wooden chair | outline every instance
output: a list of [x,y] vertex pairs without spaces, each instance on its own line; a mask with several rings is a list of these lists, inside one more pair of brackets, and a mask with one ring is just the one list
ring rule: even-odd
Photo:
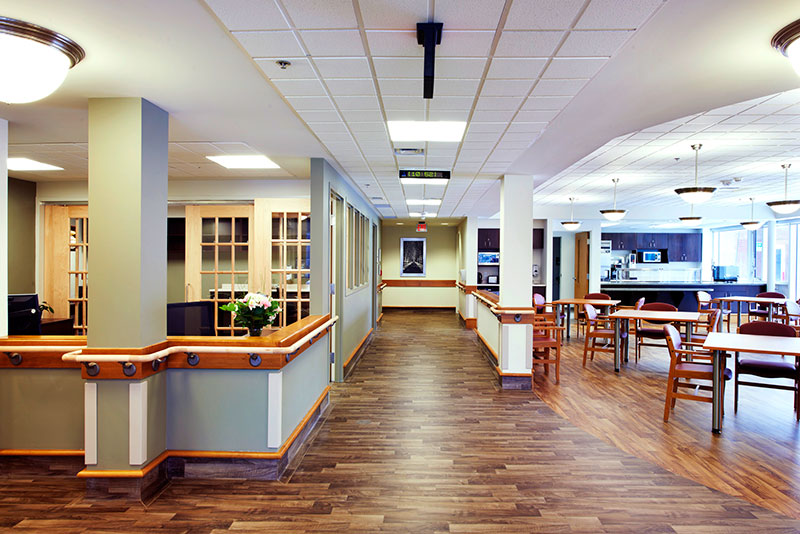
[[[533,297],[533,304],[537,317],[543,317],[549,319],[555,323],[556,321],[555,305],[546,301],[544,296],[534,292]],[[564,314],[562,312],[560,319],[563,324]]]
[[[636,332],[636,340],[635,361],[638,362],[641,354],[641,346],[648,346],[663,347],[666,346],[659,343],[649,343],[644,340],[661,340],[665,339],[663,325],[669,323],[666,321],[654,321],[650,322],[644,321],[637,321]],[[676,306],[666,303],[655,302],[653,303],[644,303],[640,309],[644,311],[677,311]],[[644,326],[646,325],[654,325],[652,326]]]
[[[586,366],[587,354],[591,353],[591,361],[595,352],[605,352],[614,353],[614,329],[611,325],[608,319],[599,318],[596,310],[591,304],[583,304],[587,324],[585,336],[583,356],[583,366]],[[605,341],[605,346],[597,346],[597,339]],[[622,335],[627,337],[627,333],[623,332]]]
[[725,308],[721,305],[714,305],[711,295],[707,292],[703,291],[696,291],[696,297],[698,304],[698,312],[702,312],[713,309],[719,309],[726,323],[727,331],[730,332],[730,323],[732,315],[730,308]]
[[532,347],[533,346],[532,364],[531,373],[535,376],[535,365],[543,365],[545,375],[549,375],[549,369],[550,365],[555,365],[555,382],[560,383],[560,364],[562,340],[563,332],[566,328],[558,326],[546,316],[534,315]]
[[[769,316],[769,304],[756,304],[755,307],[748,307],[748,321],[752,321],[754,317],[760,320],[767,320]],[[756,295],[757,297],[772,298],[785,298],[785,295],[779,292],[770,291],[766,292],[763,292]]]
[[[797,420],[800,421],[800,366],[793,357],[791,361],[771,359],[740,358],[740,353],[736,353],[735,369],[736,373],[735,384],[734,413],[738,408],[738,393],[739,385],[776,389],[794,391],[794,408]],[[788,337],[797,337],[797,331],[792,326],[776,322],[762,321],[753,321],[740,326],[738,330],[740,334],[749,334]],[[740,380],[742,375],[749,375],[771,379],[776,379],[780,378],[792,380],[794,384],[790,386],[778,384],[759,382],[748,382]]]
[[800,331],[800,304],[791,300],[787,300],[780,314],[775,315],[774,318],[776,320],[792,326],[796,330]]
[[[698,391],[712,391],[712,385],[707,383],[703,384],[691,383],[686,380],[701,380],[709,382],[713,381],[713,356],[711,352],[692,348],[701,345],[696,343],[684,343],[678,330],[671,323],[662,327],[670,355],[670,368],[667,383],[664,417],[664,422],[668,421],[670,412],[674,408],[677,399],[692,400],[711,403],[713,398],[709,395],[700,395]],[[723,377],[721,400],[724,406],[724,389],[725,380],[731,380],[732,372],[724,366],[725,359],[721,361]],[[678,387],[695,390],[695,393],[683,393],[678,391]]]
[[[577,333],[579,337],[582,331],[585,331],[586,325],[585,315],[583,311],[576,310],[577,320]],[[586,299],[611,300],[610,295],[603,293],[588,293],[582,298]]]
[[[705,321],[697,324],[695,329],[692,333],[692,337],[689,341],[696,343],[702,344],[705,340],[710,332],[718,332],[722,314],[722,310],[718,308],[700,310],[700,313],[705,315]],[[681,333],[681,339],[685,341],[685,333]]]

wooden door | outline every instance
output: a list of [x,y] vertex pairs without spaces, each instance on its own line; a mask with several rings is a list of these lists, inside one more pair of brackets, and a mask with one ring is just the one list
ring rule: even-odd
[[253,222],[253,205],[203,205],[205,206],[186,206],[186,236],[185,291],[187,301],[212,301],[217,311],[215,315],[215,327],[217,335],[236,335],[245,333],[244,329],[234,328],[230,313],[219,310],[219,306],[245,295],[252,288],[250,275],[253,271],[253,254],[251,249]]
[[583,298],[589,291],[589,232],[580,232],[575,235],[575,271],[574,298]]
[[46,205],[44,212],[44,227],[43,298],[54,310],[53,316],[60,318],[72,317],[73,321],[73,330],[76,335],[86,335],[88,328],[88,254],[89,240],[88,205]]

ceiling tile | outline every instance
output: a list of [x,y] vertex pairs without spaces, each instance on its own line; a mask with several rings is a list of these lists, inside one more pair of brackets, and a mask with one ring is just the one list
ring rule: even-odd
[[298,111],[303,110],[303,111],[314,110],[330,110],[334,109],[332,103],[328,97],[318,97],[310,96],[308,97],[287,97],[287,99],[292,106]]
[[502,122],[486,122],[484,123],[474,124],[472,123],[469,125],[467,131],[468,133],[491,132],[495,133],[504,131],[508,123]]
[[558,56],[583,56],[606,57],[612,56],[633,33],[632,31],[572,31],[558,52]]
[[415,31],[366,31],[371,56],[398,56],[423,57],[424,48],[417,43]]
[[422,79],[384,79],[386,78],[378,80],[382,97],[383,95],[406,96],[419,96],[421,99],[423,86]]
[[372,74],[366,57],[359,57],[345,58],[342,57],[338,58],[314,58],[314,62],[321,75],[325,78],[371,78]]
[[533,89],[532,96],[573,96],[579,92],[582,87],[586,84],[588,80],[569,80],[541,79]]
[[523,122],[515,120],[509,125],[508,132],[511,133],[537,133],[541,131],[546,127],[548,123],[544,122]]
[[602,58],[561,58],[555,57],[552,61],[545,72],[542,78],[592,78],[606,63],[608,59]]
[[505,29],[568,29],[577,16],[584,3],[584,0],[514,0],[505,25]]
[[425,105],[425,101],[419,96],[386,96],[382,95],[383,104],[385,109],[390,110],[405,110],[424,111]]
[[315,133],[328,132],[334,133],[343,132],[347,131],[345,124],[341,122],[336,123],[332,122],[312,122],[307,124]]
[[495,0],[435,0],[434,20],[445,21],[445,27],[450,29],[463,30],[484,29],[493,30],[497,28],[503,9],[504,2]]
[[[263,72],[271,79],[317,79],[317,76],[306,58],[287,58],[283,57],[281,58],[258,59],[256,62]],[[291,65],[284,70],[275,63],[278,59],[291,61]]]
[[663,4],[663,0],[638,0],[634,2],[615,0],[592,0],[577,23],[575,28],[586,29],[636,29],[643,23]]
[[309,123],[314,122],[340,122],[341,118],[335,110],[297,110],[298,115],[305,121]]
[[242,30],[273,30],[290,29],[286,22],[281,12],[272,0],[239,0],[235,2],[228,0],[206,0],[206,4],[210,7],[225,26],[231,31]]
[[[442,41],[436,48],[436,54],[445,57],[462,57],[466,56],[477,57],[485,57],[489,54],[494,36],[494,32],[484,31],[447,31],[446,28],[443,32]],[[420,49],[424,48],[418,45]]]
[[458,96],[441,96],[431,100],[430,105],[430,109],[443,110],[467,110],[471,109],[474,97]]
[[360,0],[359,3],[365,28],[372,29],[400,29],[415,28],[416,22],[428,20],[428,0]]
[[455,110],[441,110],[431,109],[428,113],[428,120],[443,121],[466,121],[469,116],[469,109]]
[[354,121],[352,122],[348,122],[348,126],[352,132],[374,132],[387,133],[386,124],[382,121],[364,122]]
[[358,24],[354,12],[352,0],[282,0],[287,11],[295,26],[300,29],[311,28],[357,28]]
[[340,110],[379,110],[379,103],[376,96],[337,96],[333,99]]
[[[486,58],[440,57],[437,49],[437,54],[435,68],[435,73],[437,78],[470,78],[479,79],[483,76],[483,72],[486,64]],[[422,62],[420,61],[417,76],[422,72]]]
[[378,121],[384,118],[379,110],[341,110],[341,112],[347,122],[354,121]]
[[[434,86],[434,96],[474,96],[477,92],[480,79],[442,79],[437,74]],[[436,101],[436,98],[433,98],[432,103]]]
[[317,79],[311,80],[287,80],[277,79],[272,81],[282,94],[286,96],[326,96],[326,93],[322,85]]
[[387,120],[398,121],[402,121],[415,120],[420,121],[425,120],[425,110],[385,110],[386,118]]
[[304,52],[291,31],[245,31],[243,32],[233,32],[234,37],[238,40],[251,57],[259,58],[284,57],[301,57],[305,56]]
[[508,97],[482,96],[477,101],[476,110],[505,110],[503,111],[517,110],[522,102],[525,95],[518,95],[520,96]]
[[355,30],[307,30],[299,32],[301,37],[312,56],[361,56],[365,54],[359,31]]
[[560,31],[504,31],[501,36],[495,54],[496,57],[548,57],[553,54],[562,37],[564,32]]
[[472,122],[495,122],[499,120],[502,121],[509,121],[513,118],[515,111],[482,110],[478,110],[473,113]]
[[481,91],[481,96],[512,96],[527,95],[533,84],[533,80],[486,80]]
[[562,96],[550,97],[545,97],[533,96],[528,98],[521,109],[526,111],[543,110],[554,110],[559,111],[571,101],[571,97]]
[[513,79],[534,79],[540,75],[547,61],[545,58],[493,58],[487,77],[488,78]]
[[[376,76],[380,78],[411,78],[418,79],[422,76],[423,68],[423,57],[373,57],[373,63],[375,68]],[[437,58],[436,65],[438,67],[441,60]]]
[[522,109],[517,115],[516,120],[524,122],[548,122],[554,119],[559,112],[556,110],[545,110],[529,111]]
[[377,95],[372,78],[340,79],[331,79],[329,78],[324,81],[333,96],[364,96]]

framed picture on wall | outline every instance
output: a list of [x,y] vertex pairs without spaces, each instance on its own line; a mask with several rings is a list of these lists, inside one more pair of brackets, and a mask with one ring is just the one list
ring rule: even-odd
[[400,276],[407,277],[424,277],[426,272],[426,238],[400,238],[401,252],[401,269]]

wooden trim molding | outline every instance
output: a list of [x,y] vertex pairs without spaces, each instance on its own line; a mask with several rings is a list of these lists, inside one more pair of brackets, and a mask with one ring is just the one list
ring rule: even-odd
[[377,322],[379,323],[382,319],[384,315],[383,313],[380,313],[376,321]]
[[462,315],[460,309],[458,312],[461,319],[465,324],[465,327],[468,329],[475,330],[477,327],[477,318],[466,318]]
[[142,478],[170,457],[200,458],[237,459],[256,459],[279,460],[283,458],[300,435],[322,403],[328,397],[331,387],[327,386],[308,412],[298,424],[292,433],[277,451],[203,451],[181,450],[166,450],[140,469],[120,470],[90,470],[84,469],[76,475],[80,478]]
[[368,339],[373,332],[372,327],[362,339],[346,360],[342,366],[347,367],[351,361],[355,356],[361,349]]
[[382,280],[386,287],[456,287],[456,280],[443,280],[421,279],[392,279],[390,280]]
[[476,328],[475,332],[478,338],[483,344],[493,357],[497,363],[500,360],[498,355],[490,345]]
[[467,285],[461,282],[457,281],[456,285],[459,289],[461,291],[467,294],[471,294],[473,292],[478,290],[477,285]]
[[84,456],[85,452],[84,450],[54,449],[0,449],[0,456],[58,456],[62,457],[77,456]]

